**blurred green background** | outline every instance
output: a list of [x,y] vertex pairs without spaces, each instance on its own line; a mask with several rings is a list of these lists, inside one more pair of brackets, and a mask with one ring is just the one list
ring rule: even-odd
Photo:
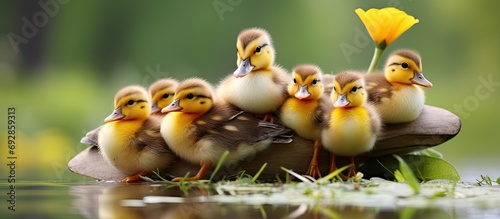
[[[444,158],[455,165],[465,180],[471,181],[478,178],[481,173],[495,178],[500,176],[500,146],[497,139],[500,129],[499,110],[500,106],[499,43],[499,1],[407,1],[326,1],[246,1],[242,0],[186,1],[64,1],[48,0],[24,1],[3,1],[0,5],[0,134],[2,141],[0,145],[0,172],[6,172],[7,134],[7,107],[16,107],[17,137],[17,178],[25,180],[81,180],[88,179],[69,172],[66,166],[68,161],[87,146],[78,142],[87,131],[103,123],[103,119],[112,111],[114,92],[125,85],[138,84],[145,86],[162,77],[172,77],[180,80],[195,76],[205,78],[214,83],[234,71],[236,64],[235,46],[236,36],[242,29],[255,26],[265,28],[271,33],[277,52],[277,62],[289,70],[300,63],[315,63],[326,72],[336,72],[347,69],[367,69],[374,48],[362,23],[354,12],[356,8],[363,8],[395,6],[418,18],[420,22],[405,33],[387,48],[381,63],[391,51],[400,48],[409,48],[419,51],[423,57],[425,75],[435,86],[426,90],[428,104],[448,109],[461,117],[463,124],[461,132],[455,139],[435,148],[444,154]],[[352,54],[344,54],[341,46],[354,48]],[[494,86],[484,87],[482,80],[494,80]],[[464,105],[464,112],[457,111],[457,105]],[[0,178],[5,178],[8,174],[0,174]]]

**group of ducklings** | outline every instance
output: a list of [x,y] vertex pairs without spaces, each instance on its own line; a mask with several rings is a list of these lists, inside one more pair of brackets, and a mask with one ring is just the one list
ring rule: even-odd
[[[242,31],[237,38],[237,69],[219,83],[215,90],[204,79],[192,78],[179,82],[172,79],[161,79],[149,87],[149,95],[145,88],[138,86],[127,86],[115,95],[113,113],[105,119],[104,125],[88,133],[81,141],[98,146],[104,158],[112,165],[130,176],[123,180],[129,182],[140,180],[140,175],[146,175],[155,170],[165,170],[178,158],[201,165],[199,172],[186,180],[199,180],[218,160],[225,150],[230,152],[225,164],[234,163],[265,149],[272,143],[286,143],[291,141],[290,128],[296,135],[314,142],[314,152],[306,174],[315,177],[321,177],[318,162],[318,155],[322,147],[331,152],[330,171],[336,170],[334,155],[349,156],[354,164],[354,156],[371,150],[381,132],[383,123],[403,123],[415,120],[422,110],[425,100],[424,93],[420,86],[433,87],[423,75],[421,58],[417,53],[409,50],[402,50],[392,53],[386,62],[384,74],[346,71],[333,75],[324,75],[318,66],[308,64],[296,66],[290,75],[282,68],[274,63],[275,53],[269,33],[261,28],[251,28]],[[353,164],[345,177],[353,176],[356,172]],[[172,180],[177,182],[183,178],[177,177]]]

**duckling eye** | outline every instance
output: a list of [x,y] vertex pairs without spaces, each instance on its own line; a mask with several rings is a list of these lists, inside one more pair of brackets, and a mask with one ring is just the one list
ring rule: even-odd
[[187,94],[186,97],[186,98],[190,100],[194,98],[194,95],[190,93],[191,94]]
[[167,97],[168,99],[169,95],[170,94],[167,93],[163,94],[162,98],[166,99]]
[[293,82],[296,83],[297,83],[297,81],[294,77]]
[[258,46],[257,48],[256,46],[255,53],[257,53],[261,52],[262,46]]
[[319,81],[318,79],[314,79],[312,82],[313,85],[317,84]]
[[362,89],[364,87],[360,86],[358,87],[353,87],[351,90],[351,92],[355,92],[359,89]]
[[408,63],[404,62],[401,64],[401,66],[403,69],[407,69],[409,67]]
[[264,44],[260,46],[257,46],[254,53],[257,54],[255,53],[260,53],[263,47],[267,45],[268,44]]
[[134,105],[135,101],[131,100],[127,101],[126,105],[129,106],[130,106]]

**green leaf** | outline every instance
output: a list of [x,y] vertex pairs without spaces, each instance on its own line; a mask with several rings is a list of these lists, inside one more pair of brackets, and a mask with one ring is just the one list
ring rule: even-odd
[[416,193],[414,194],[418,194],[420,190],[420,187],[418,179],[415,176],[412,170],[408,165],[401,157],[397,155],[393,155],[399,162],[399,170],[401,171],[401,175],[405,178],[404,179],[413,190]]
[[500,184],[500,177],[496,179],[496,183],[499,184]]
[[411,168],[416,174],[419,179],[426,181],[437,179],[445,179],[459,181],[460,177],[455,167],[448,162],[442,159],[433,157],[421,156],[416,156],[406,155],[401,157],[408,163]]
[[[401,158],[406,162],[413,172],[417,178],[424,181],[428,181],[438,179],[444,179],[456,181],[460,179],[460,177],[457,171],[453,165],[442,159],[434,157],[419,155],[400,155]],[[395,170],[399,169],[399,163],[394,157],[390,156],[384,156],[373,159],[366,162],[360,166],[359,171],[364,173],[366,175],[383,175],[386,170],[394,174]]]

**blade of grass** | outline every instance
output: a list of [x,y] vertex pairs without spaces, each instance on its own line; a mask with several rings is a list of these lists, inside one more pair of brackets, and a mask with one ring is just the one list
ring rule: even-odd
[[393,156],[399,161],[399,166],[401,173],[405,180],[408,185],[412,188],[416,195],[417,194],[418,194],[420,190],[420,187],[418,179],[416,177],[411,169],[405,161],[399,156],[394,154]]
[[312,181],[311,181],[305,177],[301,176],[300,174],[296,173],[291,170],[287,169],[283,167],[281,167],[281,169],[294,176],[298,179],[304,182],[308,183],[312,183]]
[[252,182],[255,182],[261,174],[263,171],[267,166],[267,162],[265,163],[264,163],[257,173],[256,173],[252,179]]
[[155,171],[153,171],[154,174],[162,180],[162,182],[168,184],[169,187],[173,187],[181,185],[178,183],[180,182],[173,182],[164,178],[160,175],[159,170]]
[[350,165],[344,166],[338,169],[337,169],[333,172],[324,177],[321,178],[316,182],[320,183],[324,183],[331,180],[332,179],[337,176],[339,176],[340,173],[349,168],[353,165],[351,163]]
[[308,208],[307,204],[303,203],[299,206],[299,207],[287,216],[283,218],[292,219],[298,218],[303,215],[307,212]]
[[377,159],[377,162],[388,172],[394,176],[396,175],[390,170],[382,163],[381,164],[380,160]]
[[259,209],[262,216],[262,218],[267,219],[268,217],[266,212],[262,204],[261,206],[260,204]]
[[229,151],[226,150],[221,156],[219,159],[219,160],[216,166],[209,179],[210,183],[212,180],[215,176],[223,164],[224,162],[227,158],[229,154]]
[[324,215],[325,215],[329,218],[334,219],[341,219],[342,217],[341,215],[334,210],[332,209],[327,208],[323,208],[318,210]]
[[191,173],[187,172],[183,178],[178,182],[179,188],[184,194],[186,196],[190,195],[189,194],[189,190],[190,188],[189,184],[193,183],[185,180],[189,177],[189,174]]
[[158,168],[157,171],[153,171],[154,174],[163,181],[169,181],[165,179],[160,175],[159,170]]

